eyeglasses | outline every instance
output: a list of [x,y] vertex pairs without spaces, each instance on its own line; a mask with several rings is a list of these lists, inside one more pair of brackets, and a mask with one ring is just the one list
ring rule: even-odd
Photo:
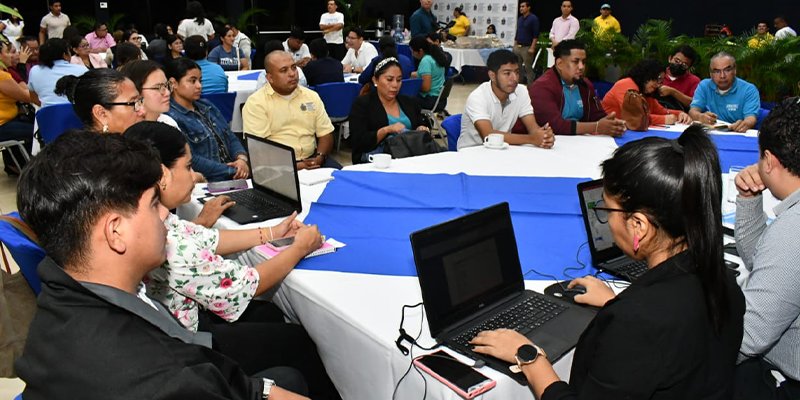
[[90,47],[89,43],[83,43],[79,45],[79,48],[88,48]]
[[143,39],[140,37],[131,37],[130,40],[133,41],[140,41]]
[[104,107],[119,106],[130,106],[134,108],[134,112],[138,112],[142,109],[143,105],[143,98],[142,97],[130,102],[115,102],[101,103]]
[[144,87],[141,89],[146,90],[155,90],[161,93],[171,93],[173,90],[173,85],[171,81],[165,81],[167,82],[160,83],[155,85],[151,87]]
[[589,203],[589,207],[593,210],[597,219],[600,223],[604,224],[608,223],[609,212],[626,212],[626,210],[616,208],[612,208],[604,207],[605,203],[603,199],[596,201],[593,205]]
[[721,69],[712,69],[711,72],[712,75],[729,75],[735,71],[735,67],[726,67],[726,68],[719,70]]

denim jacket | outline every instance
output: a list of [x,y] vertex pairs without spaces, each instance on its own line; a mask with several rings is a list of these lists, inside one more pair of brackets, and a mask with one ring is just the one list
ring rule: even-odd
[[207,101],[203,99],[194,102],[195,110],[190,111],[171,99],[170,104],[170,110],[166,113],[175,120],[186,138],[192,152],[192,161],[194,170],[203,174],[208,181],[217,181],[231,179],[236,169],[225,164],[231,160],[222,160],[218,146],[213,134],[203,122],[200,114],[206,117],[213,125],[222,139],[230,155],[234,159],[240,154],[247,154],[240,140],[233,134],[228,123],[217,108]]

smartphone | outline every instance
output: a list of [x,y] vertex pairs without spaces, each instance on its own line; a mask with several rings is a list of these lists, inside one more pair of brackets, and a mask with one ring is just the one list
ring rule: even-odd
[[266,245],[274,250],[278,251],[282,250],[294,243],[294,237],[286,237],[280,239],[272,240],[265,243]]
[[486,392],[495,387],[496,382],[482,374],[473,368],[457,360],[447,353],[441,350],[433,353],[415,358],[413,362],[415,366],[441,382],[457,393],[461,397],[465,399],[471,399]]
[[208,183],[207,187],[208,193],[216,193],[229,191],[236,190],[247,189],[248,187],[247,181],[243,179],[239,179],[237,180],[232,180],[213,182]]

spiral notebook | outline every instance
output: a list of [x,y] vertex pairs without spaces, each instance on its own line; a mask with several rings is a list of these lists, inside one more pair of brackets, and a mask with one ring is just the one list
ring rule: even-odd
[[[331,238],[329,238],[324,242],[320,248],[308,254],[303,258],[309,258],[335,252],[337,249],[345,246],[345,244],[337,241]],[[265,257],[266,259],[270,259],[274,257],[283,250],[276,250],[272,248],[265,245],[260,245],[255,247],[255,250]]]

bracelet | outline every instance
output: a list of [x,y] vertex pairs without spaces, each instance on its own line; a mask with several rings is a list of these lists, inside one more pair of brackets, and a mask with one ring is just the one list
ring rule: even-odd
[[594,133],[596,134],[600,133],[598,132],[599,130],[599,119],[596,123],[596,127]]
[[264,236],[263,231],[264,233],[265,228],[258,228],[259,236],[259,240],[261,244],[265,244],[269,241],[274,240],[274,236],[271,225],[269,228],[269,235],[270,233],[269,239],[265,240],[264,241]]

